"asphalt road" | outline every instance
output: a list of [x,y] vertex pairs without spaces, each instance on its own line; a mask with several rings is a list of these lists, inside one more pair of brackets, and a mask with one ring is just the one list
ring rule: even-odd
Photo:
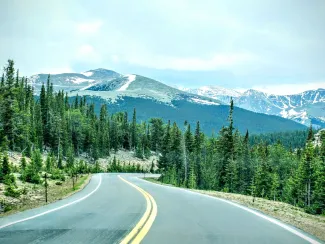
[[[136,225],[146,211],[147,203],[143,194],[133,187],[119,179],[116,174],[99,174],[93,176],[86,188],[68,198],[46,206],[5,217],[0,219],[0,244],[31,243],[119,243]],[[151,195],[157,204],[157,216],[141,243],[250,243],[316,243],[322,243],[307,234],[278,222],[274,223],[273,219],[256,212],[238,207],[225,201],[180,189],[158,185],[142,180],[131,174],[121,174],[123,178],[141,188]],[[27,218],[31,219],[4,227],[5,225]]]

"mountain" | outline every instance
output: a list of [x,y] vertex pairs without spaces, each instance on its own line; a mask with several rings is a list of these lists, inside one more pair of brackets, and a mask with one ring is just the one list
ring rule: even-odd
[[202,86],[202,87],[194,89],[191,89],[183,87],[179,87],[180,90],[186,91],[190,93],[197,94],[203,96],[210,97],[219,100],[223,101],[225,103],[229,103],[231,97],[233,97],[233,98],[241,96],[241,93],[238,92],[234,90],[221,87],[217,86]]
[[122,75],[116,79],[107,80],[91,85],[85,87],[71,92],[71,96],[79,95],[84,96],[97,96],[105,99],[111,103],[116,103],[116,101],[124,98],[129,97],[145,99],[149,99],[160,103],[164,103],[170,106],[174,106],[173,105],[172,101],[181,100],[185,100],[192,103],[202,104],[209,105],[217,105],[224,104],[220,101],[215,99],[202,96],[185,92],[169,86],[160,82],[140,75],[131,74],[129,75]]
[[[122,76],[114,71],[98,68],[100,69],[91,70],[81,73],[69,73],[57,74],[51,75],[50,79],[53,84],[54,91],[62,90],[69,91],[76,90],[87,87],[87,86],[96,84],[100,82],[108,81]],[[48,74],[38,74],[30,77],[28,82],[34,86],[35,92],[39,92],[43,83],[46,84],[48,76]]]
[[[170,120],[182,125],[186,119],[194,129],[196,121],[200,121],[201,129],[210,136],[212,131],[217,132],[223,126],[228,123],[227,119],[229,111],[229,100],[225,103],[217,99],[220,94],[225,94],[225,89],[222,93],[218,93],[219,88],[215,88],[209,91],[206,89],[202,89],[196,94],[174,88],[155,80],[136,74],[123,75],[109,70],[97,69],[78,74],[78,73],[59,74],[51,76],[51,81],[55,90],[63,90],[67,91],[72,100],[77,96],[87,96],[87,101],[96,103],[96,109],[98,113],[101,104],[107,104],[110,113],[125,111],[132,115],[133,108],[137,108],[137,118],[140,120],[146,120],[153,117],[162,117],[165,121]],[[239,108],[235,108],[234,113],[235,126],[243,133],[248,129],[252,133],[256,133],[305,129],[305,126],[283,118],[256,113]],[[32,77],[32,84],[39,89],[43,82],[46,82],[47,75],[37,75]],[[228,91],[228,97],[238,95],[239,93]],[[214,97],[207,97],[205,92],[209,92]]]
[[280,116],[284,118],[287,118],[308,126],[312,123],[316,127],[325,127],[325,89],[321,89],[306,91],[298,94],[290,95],[275,95],[266,93],[252,89],[250,89],[242,93],[227,89],[215,87],[205,87],[207,86],[196,89],[189,89],[188,91],[194,94],[198,94],[217,99],[225,103],[229,102],[230,97],[233,97],[235,106],[256,112]]

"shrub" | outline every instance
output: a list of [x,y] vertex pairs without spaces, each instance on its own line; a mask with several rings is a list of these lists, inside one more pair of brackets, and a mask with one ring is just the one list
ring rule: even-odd
[[62,171],[58,169],[55,169],[50,177],[50,178],[54,180],[58,180],[65,181],[65,177]]
[[28,166],[24,172],[22,172],[20,179],[25,182],[28,182],[36,184],[40,184],[41,182],[41,178],[37,171],[31,166],[33,165],[28,165]]
[[17,187],[16,184],[15,176],[12,174],[8,174],[10,175],[5,175],[4,180],[4,184],[8,185],[12,185],[16,187]]
[[8,187],[7,185],[4,193],[6,197],[7,196],[8,196],[16,198],[20,197],[21,193],[14,185],[8,185]]

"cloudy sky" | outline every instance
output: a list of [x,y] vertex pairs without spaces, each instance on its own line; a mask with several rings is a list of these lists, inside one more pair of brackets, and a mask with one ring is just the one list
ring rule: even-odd
[[244,0],[221,1],[215,0],[176,0],[139,0],[135,1],[127,0],[111,1],[67,0],[63,1],[57,0],[0,0],[0,65],[4,66],[8,58],[14,59],[22,74],[27,76],[38,73],[82,72],[90,69],[101,68],[111,69],[124,74],[135,73],[154,78],[168,84],[195,87],[206,85],[213,85],[242,90],[253,88],[277,94],[288,94],[321,87],[325,89],[325,0]]

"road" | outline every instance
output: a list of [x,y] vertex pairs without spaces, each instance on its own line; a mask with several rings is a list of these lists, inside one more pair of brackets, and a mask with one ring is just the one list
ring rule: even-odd
[[176,188],[154,184],[143,180],[131,174],[121,174],[122,179],[116,174],[98,174],[93,176],[89,184],[81,191],[63,200],[39,208],[26,211],[6,217],[0,219],[0,244],[27,243],[126,243],[129,239],[134,243],[141,241],[141,243],[253,243],[323,243],[309,235],[257,212],[230,203],[219,199]]

